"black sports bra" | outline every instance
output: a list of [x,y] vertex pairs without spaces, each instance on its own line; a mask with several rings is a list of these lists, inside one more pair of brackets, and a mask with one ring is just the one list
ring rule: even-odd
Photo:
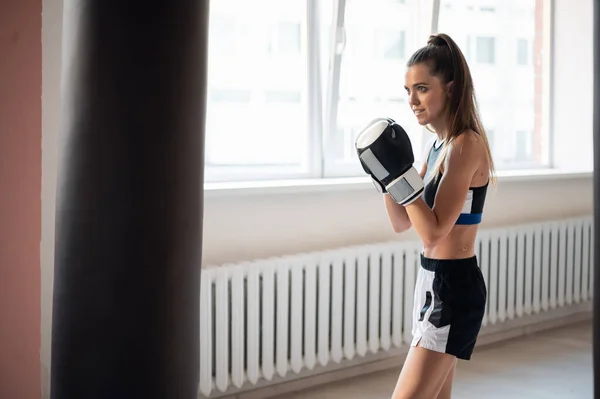
[[[464,206],[455,224],[464,225],[478,224],[481,222],[486,195],[489,182],[483,186],[477,187],[470,187],[468,191]],[[437,176],[430,177],[430,175],[441,151],[442,145],[441,142],[437,148],[434,142],[429,152],[427,159],[427,172],[425,176],[425,181],[428,181],[424,189],[422,196],[426,204],[432,209],[442,173],[440,172]]]

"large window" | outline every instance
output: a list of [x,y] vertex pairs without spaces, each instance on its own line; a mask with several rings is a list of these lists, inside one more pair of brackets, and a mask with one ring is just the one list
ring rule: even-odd
[[492,149],[497,168],[501,170],[548,167],[548,107],[550,95],[548,82],[550,75],[548,70],[550,31],[547,18],[549,2],[542,0],[441,0],[438,29],[452,36],[465,53],[472,75],[484,125],[488,131],[493,133]]
[[360,174],[362,170],[356,156],[354,141],[360,130],[373,119],[379,117],[392,117],[403,125],[415,143],[414,149],[419,153],[422,133],[408,107],[404,83],[404,67],[412,50],[416,49],[415,31],[418,21],[414,16],[418,13],[416,8],[418,0],[408,0],[404,2],[393,0],[367,1],[363,0],[346,0],[338,18],[334,20],[334,24],[340,26],[339,31],[343,33],[343,48],[331,59],[332,73],[328,76],[329,82],[325,101],[323,133],[324,142],[322,175],[327,176],[348,176]]
[[306,173],[309,169],[307,163],[311,138],[308,119],[309,95],[307,56],[307,30],[306,0],[255,0],[213,0],[210,6],[206,141],[206,181],[243,180],[290,177]]
[[[375,117],[392,117],[403,125],[411,137],[415,157],[420,161],[423,146],[431,134],[418,125],[410,111],[403,85],[406,62],[412,53],[425,42],[432,23],[432,14],[425,12],[427,0],[213,0],[210,5],[209,50],[206,135],[206,181],[238,181],[363,175],[353,147],[356,134]],[[546,81],[548,74],[542,56],[547,57],[548,30],[542,17],[544,0],[469,1],[465,0],[440,0],[438,31],[450,34],[461,47],[471,66],[484,124],[493,135],[493,149],[499,169],[536,167],[545,166],[548,132],[543,97],[548,95]]]

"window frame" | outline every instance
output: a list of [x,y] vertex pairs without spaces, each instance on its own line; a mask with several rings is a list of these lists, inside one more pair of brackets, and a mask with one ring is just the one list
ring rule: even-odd
[[[302,184],[308,180],[320,180],[353,179],[360,178],[362,173],[360,165],[343,162],[338,166],[330,167],[335,161],[328,156],[330,145],[328,132],[338,128],[337,124],[342,56],[345,49],[346,37],[345,18],[346,0],[332,0],[333,9],[330,35],[322,35],[324,26],[319,20],[322,16],[318,0],[306,0],[306,21],[307,31],[305,35],[307,71],[306,79],[307,105],[307,162],[299,167],[249,166],[240,165],[235,167],[205,166],[205,181],[210,184],[224,184],[251,185],[262,182],[268,186],[270,181],[276,185],[288,180],[291,184]],[[551,114],[553,94],[552,78],[554,74],[552,64],[554,35],[553,0],[544,0],[544,50],[546,54],[543,60],[545,71],[542,91],[549,94],[543,100],[543,134],[546,141],[543,158],[545,162],[544,166],[523,169],[524,174],[531,173],[536,176],[537,170],[550,170],[554,169],[553,158],[553,136]],[[423,39],[424,35],[438,33],[441,0],[418,0],[417,29],[421,33],[412,35],[412,40]],[[329,69],[325,75],[322,70],[323,62],[321,50],[322,41],[325,36],[331,38],[327,62]],[[405,34],[405,51],[415,44],[411,42],[410,36]],[[521,170],[508,169],[507,174],[512,175]],[[415,153],[416,162],[420,161],[421,153]],[[321,81],[324,76],[326,81]]]

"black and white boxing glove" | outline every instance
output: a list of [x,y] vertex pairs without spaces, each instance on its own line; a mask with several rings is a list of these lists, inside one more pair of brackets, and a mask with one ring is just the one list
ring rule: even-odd
[[414,155],[409,137],[405,130],[392,119],[376,119],[358,134],[355,144],[359,159],[365,172],[370,175],[379,191],[390,195],[396,203],[406,206],[414,201],[422,194],[424,187],[423,180],[414,166]]

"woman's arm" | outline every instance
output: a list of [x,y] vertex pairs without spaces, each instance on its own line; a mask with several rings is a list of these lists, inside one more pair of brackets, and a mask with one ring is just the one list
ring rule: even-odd
[[472,178],[479,166],[482,153],[482,149],[476,136],[468,133],[460,135],[448,149],[444,165],[444,172],[439,184],[433,208],[429,208],[421,197],[405,207],[409,218],[412,224],[426,247],[435,246],[439,241],[447,236],[461,213]]
[[412,225],[407,213],[405,207],[396,203],[388,193],[383,195],[385,207],[393,229],[395,233],[401,233],[409,229]]
[[[411,228],[412,224],[405,207],[395,202],[389,194],[384,194],[384,204],[393,229],[395,233],[401,233]],[[426,146],[426,150],[422,159],[424,160],[419,173],[422,179],[424,179],[427,169],[427,155],[431,146],[435,140],[431,140],[429,144]]]

